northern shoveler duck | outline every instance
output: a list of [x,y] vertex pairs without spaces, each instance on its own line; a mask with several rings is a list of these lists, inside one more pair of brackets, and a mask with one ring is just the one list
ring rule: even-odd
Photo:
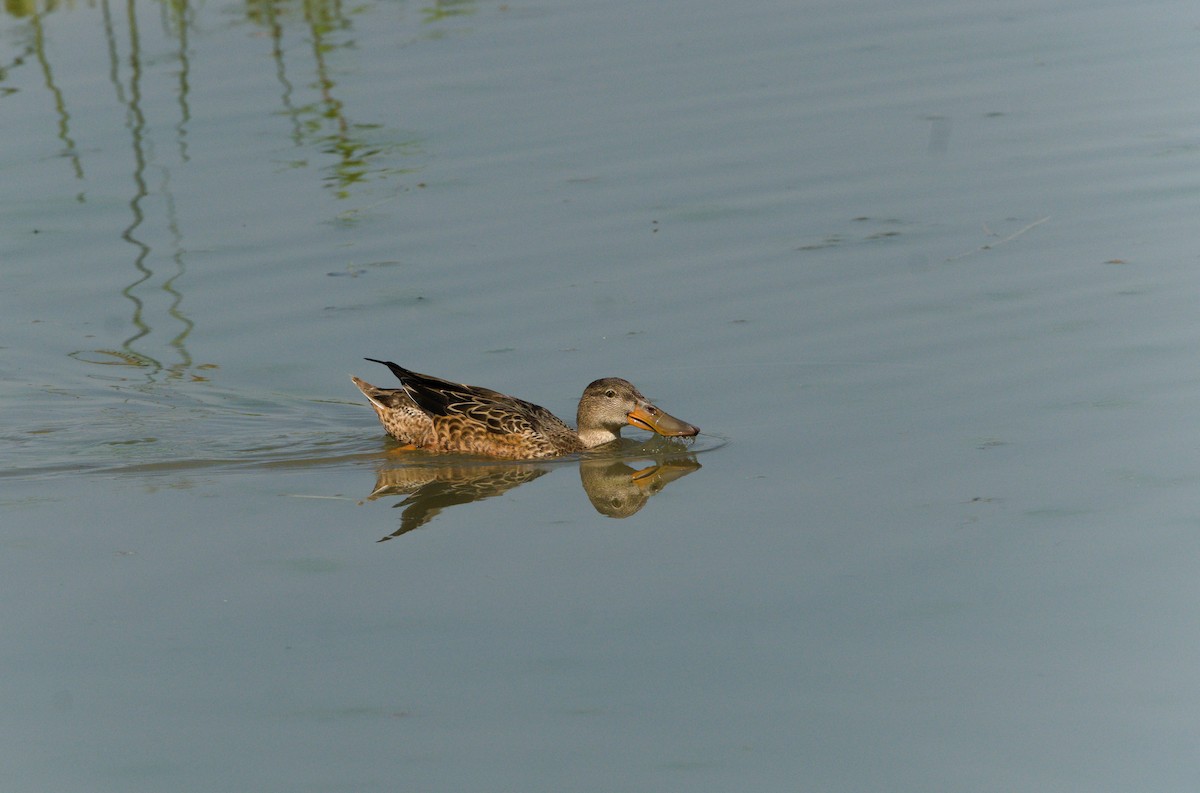
[[387,433],[403,443],[431,451],[474,453],[509,459],[525,459],[555,457],[588,449],[619,439],[621,428],[626,424],[667,436],[696,436],[700,429],[673,417],[651,404],[630,382],[619,378],[602,378],[591,383],[582,394],[577,413],[578,430],[574,430],[543,407],[484,388],[461,384],[407,370],[392,362],[366,358],[389,367],[403,387],[394,389],[379,388],[352,376],[352,380],[370,402]]

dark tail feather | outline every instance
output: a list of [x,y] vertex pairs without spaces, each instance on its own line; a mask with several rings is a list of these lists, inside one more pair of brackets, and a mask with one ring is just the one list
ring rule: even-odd
[[445,411],[445,398],[437,388],[439,381],[433,378],[406,369],[393,362],[368,358],[364,360],[382,364],[388,367],[401,384],[405,391],[415,404],[423,410],[432,414],[439,414]]
[[452,398],[459,398],[469,394],[473,391],[471,387],[408,370],[392,362],[366,358],[365,360],[386,365],[398,379],[409,396],[418,407],[432,415],[445,415]]
[[392,362],[368,358],[364,358],[368,361],[382,364],[388,367],[393,374],[403,383],[405,379],[416,374]]

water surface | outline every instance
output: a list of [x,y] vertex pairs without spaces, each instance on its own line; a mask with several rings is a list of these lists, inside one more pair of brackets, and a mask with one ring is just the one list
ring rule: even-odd
[[[14,5],[0,19],[0,413],[0,617],[5,777],[20,790],[734,790],[1195,790],[1198,780],[1194,645],[1200,456],[1190,430],[1200,402],[1195,322],[1200,174],[1194,106],[1200,35],[1192,6],[1182,3],[753,3],[480,3]],[[663,446],[637,432],[611,458],[509,466],[398,455],[347,376],[384,380],[364,356],[515,394],[569,417],[584,383],[615,374],[708,433],[692,447]]]

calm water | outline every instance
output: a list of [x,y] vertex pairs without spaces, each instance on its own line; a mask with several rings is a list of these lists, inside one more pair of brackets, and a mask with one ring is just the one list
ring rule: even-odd
[[[1193,431],[1199,411],[1200,17],[1191,3],[714,2],[618,3],[10,4],[0,20],[0,476],[0,765],[11,790],[1037,791],[1194,791],[1199,783],[1200,448]],[[367,356],[521,395],[569,417],[584,383],[617,374],[708,433],[690,447],[648,440],[639,432],[608,458],[513,465],[396,454],[347,376],[390,384]]]

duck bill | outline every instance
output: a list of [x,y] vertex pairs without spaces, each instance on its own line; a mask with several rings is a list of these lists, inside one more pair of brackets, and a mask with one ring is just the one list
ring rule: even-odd
[[695,436],[700,432],[699,428],[670,415],[651,404],[646,403],[638,406],[626,416],[628,424],[637,428],[651,431],[664,436]]

